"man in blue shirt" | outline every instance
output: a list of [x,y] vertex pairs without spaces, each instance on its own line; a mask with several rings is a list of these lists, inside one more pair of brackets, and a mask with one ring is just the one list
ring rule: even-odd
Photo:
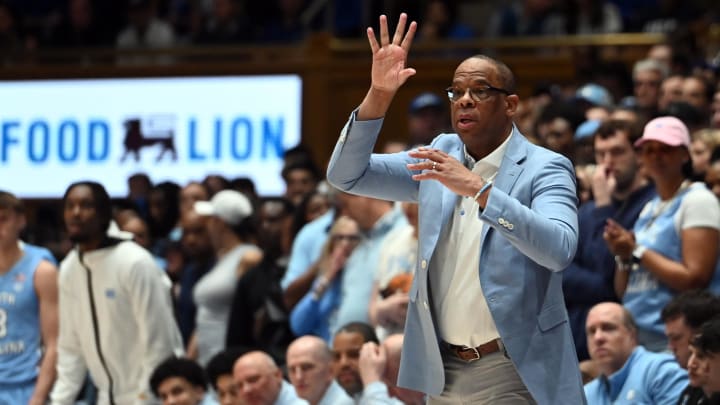
[[56,373],[55,369],[57,353],[58,319],[58,274],[54,259],[47,249],[21,242],[19,236],[26,224],[23,203],[9,192],[0,191],[0,404],[44,404],[55,379]]
[[334,377],[332,368],[333,354],[325,341],[317,336],[306,335],[298,338],[287,348],[287,364],[288,376],[298,396],[306,400],[312,405],[352,405],[355,403],[346,392],[337,382]]
[[330,209],[329,211],[304,226],[296,236],[293,242],[287,268],[280,285],[284,292],[285,306],[289,312],[311,288],[316,272],[311,269],[316,260],[320,257],[321,251],[327,239],[328,232],[336,217],[336,209]]
[[335,333],[339,326],[352,322],[370,323],[368,312],[373,280],[380,258],[380,251],[387,236],[394,230],[406,225],[407,221],[401,210],[394,208],[393,202],[345,193],[341,193],[339,197],[345,213],[357,222],[364,236],[362,240],[355,248],[346,262],[342,272],[341,287],[341,299],[336,318],[330,322],[330,333]]
[[586,330],[590,355],[601,372],[600,376],[585,386],[585,393],[589,405],[600,404],[639,404],[674,405],[688,382],[687,372],[681,368],[670,354],[649,352],[637,344],[637,328],[631,314],[619,304],[611,302],[599,303],[591,309],[587,317]]

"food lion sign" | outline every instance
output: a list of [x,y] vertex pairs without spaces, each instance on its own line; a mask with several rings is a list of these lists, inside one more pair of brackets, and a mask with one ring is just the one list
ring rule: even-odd
[[280,175],[283,151],[296,145],[301,140],[301,79],[295,75],[272,76],[78,80],[0,81],[0,188],[24,198],[58,198],[70,183],[80,180],[93,180],[103,183],[112,196],[126,196],[128,176],[140,172],[146,172],[154,182],[173,181],[182,185],[192,180],[200,180],[209,174],[220,174],[229,178],[246,177],[253,179],[260,195],[281,194],[285,188]]

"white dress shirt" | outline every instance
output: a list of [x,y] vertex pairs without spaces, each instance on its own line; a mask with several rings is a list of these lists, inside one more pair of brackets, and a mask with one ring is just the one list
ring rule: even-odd
[[[429,279],[434,313],[437,320],[441,338],[448,343],[475,347],[500,337],[483,294],[479,276],[480,238],[484,224],[479,218],[479,205],[472,197],[468,198],[458,196],[451,221],[441,235],[430,265]],[[500,146],[484,158],[476,162],[466,153],[467,165],[472,167],[472,171],[486,180],[494,179],[502,161],[510,135]]]

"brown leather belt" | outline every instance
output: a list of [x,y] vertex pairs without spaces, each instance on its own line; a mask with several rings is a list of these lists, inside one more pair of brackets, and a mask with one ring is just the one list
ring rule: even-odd
[[442,342],[446,349],[451,353],[462,360],[469,362],[474,361],[493,353],[503,350],[499,339],[497,339],[475,347],[471,347],[455,345],[446,342]]

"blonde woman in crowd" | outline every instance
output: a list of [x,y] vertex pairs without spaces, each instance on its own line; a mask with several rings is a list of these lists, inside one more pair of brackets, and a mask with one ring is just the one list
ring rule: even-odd
[[720,130],[716,129],[703,129],[694,132],[691,137],[690,154],[692,160],[693,174],[693,178],[699,180],[703,179],[709,168],[712,151],[718,146],[720,146]]

